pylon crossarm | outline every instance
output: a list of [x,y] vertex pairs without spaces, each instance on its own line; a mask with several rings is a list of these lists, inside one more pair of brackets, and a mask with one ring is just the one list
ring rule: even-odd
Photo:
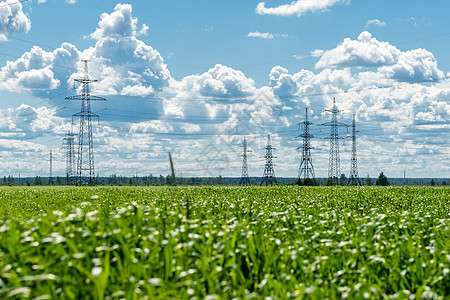
[[90,96],[82,95],[77,95],[73,96],[69,96],[64,99],[69,100],[77,100],[81,101],[86,100],[103,101],[106,101],[106,99],[102,97],[89,95]]

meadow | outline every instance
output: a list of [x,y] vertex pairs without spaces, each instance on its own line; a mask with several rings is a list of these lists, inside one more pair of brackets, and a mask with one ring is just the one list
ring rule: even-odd
[[269,296],[275,299],[449,299],[450,292],[450,187],[294,187],[73,187],[0,187],[0,298],[69,299],[259,299]]

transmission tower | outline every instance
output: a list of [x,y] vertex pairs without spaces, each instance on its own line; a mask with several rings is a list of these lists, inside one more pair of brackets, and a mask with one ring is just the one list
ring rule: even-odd
[[52,179],[53,175],[52,173],[53,167],[53,160],[54,158],[52,154],[52,150],[50,150],[49,155],[49,183],[52,184],[53,182],[53,177]]
[[340,173],[340,165],[339,142],[340,138],[338,132],[338,126],[347,127],[347,125],[337,121],[338,115],[341,111],[337,107],[335,98],[333,98],[333,107],[324,111],[331,112],[332,116],[331,122],[327,122],[320,125],[325,126],[331,126],[331,132],[330,136],[326,138],[330,140],[329,166],[328,173],[328,179],[332,185],[336,185],[339,183]]
[[72,100],[81,100],[81,111],[78,113],[73,115],[73,117],[79,117],[80,119],[78,142],[77,167],[76,180],[82,185],[83,177],[87,177],[90,185],[94,183],[95,174],[94,167],[94,154],[92,134],[92,119],[95,118],[99,119],[99,116],[91,111],[91,101],[105,101],[107,99],[91,95],[89,85],[98,81],[90,78],[88,72],[88,60],[81,60],[84,64],[84,78],[74,80],[82,85],[82,94],[74,96],[68,97],[65,99]]
[[314,124],[310,122],[308,118],[308,108],[306,108],[305,121],[298,123],[303,125],[303,133],[297,137],[303,137],[303,144],[300,148],[302,149],[302,157],[298,172],[298,178],[305,179],[309,178],[311,179],[315,179],[315,174],[310,151],[312,149],[310,141],[314,136],[310,134],[309,126]]
[[75,138],[75,134],[69,131],[70,132],[66,133],[64,138],[63,139],[63,144],[66,148],[66,183],[69,185],[74,175],[74,159],[75,155],[74,150]]
[[266,148],[265,146],[266,152],[265,158],[266,160],[264,172],[260,186],[261,185],[277,185],[277,182],[275,174],[273,167],[274,166],[273,162],[273,158],[275,158],[275,156],[273,156],[273,150],[276,149],[272,147],[270,140],[270,134],[268,134],[268,140]]
[[248,150],[247,144],[246,137],[244,137],[243,145],[241,146],[243,149],[242,158],[243,156],[242,173],[240,183],[242,185],[250,185],[249,177],[248,173],[247,154],[248,153],[252,151],[250,150]]
[[355,115],[353,115],[352,128],[352,150],[351,163],[350,176],[347,185],[356,185],[361,186],[361,183],[358,175],[357,160],[356,136],[357,131],[356,130],[356,126]]

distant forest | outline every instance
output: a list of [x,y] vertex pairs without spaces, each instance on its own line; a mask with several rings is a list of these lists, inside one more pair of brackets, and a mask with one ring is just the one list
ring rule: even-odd
[[[118,175],[111,175],[107,177],[96,177],[94,181],[94,185],[104,186],[108,185],[125,186],[159,186],[182,185],[221,185],[225,186],[230,185],[240,185],[241,179],[233,177],[194,177],[182,178],[169,176],[153,176],[153,175],[138,177],[135,176],[129,177]],[[1,186],[31,185],[36,186],[53,185],[57,186],[68,185],[76,185],[73,178],[68,180],[64,177],[57,176],[52,178],[39,176],[22,178],[10,176],[4,176],[0,181]],[[446,178],[388,178],[389,185],[404,185],[421,186],[425,185],[434,186],[445,186],[450,184],[450,180]],[[295,178],[277,178],[278,185],[316,185],[325,186],[328,182],[328,178],[316,178],[312,184],[302,182]],[[364,177],[359,179],[361,184],[365,186],[376,185],[377,178]],[[261,177],[249,177],[250,185],[259,185],[261,181]],[[342,175],[340,179],[340,185],[345,186],[348,182],[347,176]]]

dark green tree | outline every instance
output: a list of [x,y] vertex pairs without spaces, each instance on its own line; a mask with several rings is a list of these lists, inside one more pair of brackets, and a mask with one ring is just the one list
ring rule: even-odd
[[373,181],[369,174],[367,174],[365,181],[367,186],[371,186],[373,185]]
[[435,186],[436,184],[434,179],[431,179],[430,184],[431,186]]
[[382,171],[379,175],[379,176],[376,181],[376,185],[379,186],[389,186],[390,184],[388,179],[384,174]]
[[341,174],[339,182],[339,185],[344,186],[347,184],[347,178],[345,174]]

